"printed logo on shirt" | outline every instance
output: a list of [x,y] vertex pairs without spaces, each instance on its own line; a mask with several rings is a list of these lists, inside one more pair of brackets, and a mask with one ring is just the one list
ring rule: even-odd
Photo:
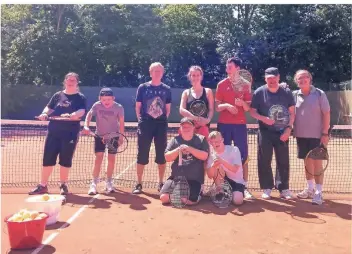
[[277,129],[282,129],[286,127],[288,125],[289,121],[289,113],[287,108],[281,105],[273,105],[269,110],[269,118],[275,120],[274,127]]
[[161,116],[163,113],[164,104],[162,100],[159,96],[158,96],[147,101],[147,113],[152,117],[155,119]]

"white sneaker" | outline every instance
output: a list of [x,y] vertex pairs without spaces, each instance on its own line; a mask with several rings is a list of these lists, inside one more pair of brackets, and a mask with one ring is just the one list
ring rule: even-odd
[[97,190],[96,185],[95,183],[91,183],[88,193],[88,195],[96,195],[97,194]]
[[289,200],[294,198],[291,192],[289,191],[291,190],[286,189],[284,190],[282,190],[280,194],[280,197],[284,199]]
[[107,194],[115,192],[115,189],[112,182],[106,182],[106,187],[105,189],[106,193],[109,193]]
[[262,198],[265,199],[270,199],[271,197],[271,191],[273,190],[269,189],[265,189],[262,194]]
[[244,191],[244,198],[248,200],[251,199],[255,198],[254,197],[248,190],[247,187]]
[[322,192],[316,191],[314,194],[312,201],[312,204],[317,205],[322,205],[323,201]]
[[314,190],[310,190],[307,188],[305,188],[302,192],[298,193],[297,196],[298,198],[303,199],[313,198],[314,194]]

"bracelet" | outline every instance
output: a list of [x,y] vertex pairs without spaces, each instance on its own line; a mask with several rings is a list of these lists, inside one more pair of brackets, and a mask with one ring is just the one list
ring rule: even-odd
[[329,134],[323,133],[322,132],[322,136],[329,136]]

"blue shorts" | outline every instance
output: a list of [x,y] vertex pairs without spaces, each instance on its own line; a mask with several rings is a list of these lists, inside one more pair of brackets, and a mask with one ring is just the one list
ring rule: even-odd
[[235,146],[239,148],[241,154],[242,164],[246,163],[248,156],[248,144],[247,139],[248,137],[247,128],[246,124],[230,124],[218,123],[217,126],[218,131],[221,133],[224,139],[224,144],[227,145],[232,145],[232,141],[233,142]]

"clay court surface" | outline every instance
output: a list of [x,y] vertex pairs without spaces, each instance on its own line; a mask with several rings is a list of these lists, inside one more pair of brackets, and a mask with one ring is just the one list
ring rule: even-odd
[[[226,209],[219,209],[213,206],[209,200],[203,199],[200,204],[191,208],[179,209],[161,205],[154,190],[149,190],[144,194],[137,196],[130,194],[130,188],[108,196],[104,194],[99,194],[93,198],[84,194],[73,194],[68,197],[60,216],[60,220],[55,226],[49,226],[45,232],[43,248],[39,250],[21,251],[13,251],[9,250],[8,236],[2,232],[2,248],[1,253],[60,253],[64,254],[87,253],[261,253],[310,253],[325,254],[337,253],[346,254],[351,253],[351,197],[346,195],[325,195],[326,201],[322,206],[313,206],[308,200],[284,201],[275,197],[269,201],[258,199],[247,202],[239,207],[231,206]],[[25,194],[2,194],[2,217],[23,207]],[[254,193],[258,198],[260,193]]]
[[[2,222],[2,246],[1,253],[58,253],[62,254],[93,253],[183,253],[250,253],[267,254],[276,253],[351,254],[351,207],[352,177],[351,170],[352,160],[351,156],[352,147],[351,138],[332,138],[330,145],[330,165],[326,173],[324,188],[325,192],[325,203],[321,206],[313,206],[310,200],[285,201],[277,198],[267,201],[261,200],[259,192],[254,192],[257,199],[245,202],[241,207],[230,206],[226,209],[218,209],[206,197],[197,206],[181,209],[161,205],[155,188],[157,183],[157,169],[153,161],[155,157],[154,148],[151,148],[150,163],[146,168],[144,176],[144,194],[138,196],[130,194],[136,179],[135,168],[137,147],[135,133],[131,130],[128,150],[118,155],[116,164],[115,183],[119,191],[108,196],[102,193],[94,197],[86,195],[94,160],[92,137],[81,137],[75,155],[70,177],[73,181],[70,186],[70,193],[60,215],[60,220],[56,225],[47,227],[43,241],[44,245],[40,249],[25,251],[14,251],[9,249],[8,237],[6,233],[6,225]],[[29,129],[24,131],[20,128],[3,132],[1,152],[2,168],[1,176],[2,190],[2,221],[4,217],[26,207],[25,203],[26,193],[39,181],[45,132],[39,129]],[[303,163],[296,159],[296,146],[292,137],[290,143],[290,159],[291,165],[290,188],[296,192],[305,186]],[[256,160],[256,139],[254,134],[249,134],[249,142],[250,161],[249,168],[249,186],[251,190],[259,190]],[[48,189],[52,193],[58,193],[57,183],[59,172],[56,167]],[[276,167],[274,157],[272,166],[274,172]],[[278,192],[273,192],[273,197],[278,197]],[[169,164],[165,177],[169,175]],[[171,132],[169,138],[176,133]],[[206,184],[212,183],[207,179]]]

